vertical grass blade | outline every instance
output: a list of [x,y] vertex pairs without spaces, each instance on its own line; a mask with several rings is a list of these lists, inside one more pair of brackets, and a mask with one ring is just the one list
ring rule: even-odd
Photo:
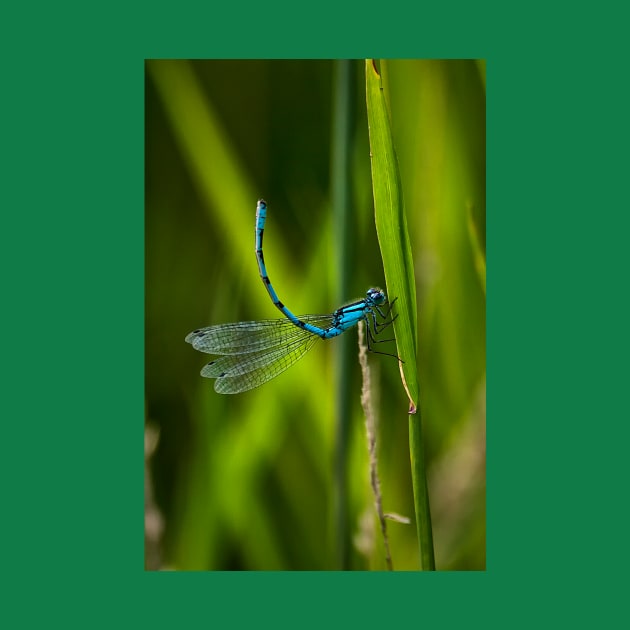
[[372,60],[367,60],[366,67],[367,105],[376,228],[383,261],[384,271],[389,299],[397,298],[396,307],[397,318],[394,323],[398,355],[403,361],[400,365],[401,377],[409,399],[409,413],[416,413],[419,391],[416,355],[417,351],[417,314],[415,281],[411,248],[404,209],[399,172],[394,149],[389,118],[380,77]]
[[[335,241],[336,303],[343,305],[349,293],[349,281],[350,255],[348,247],[348,235],[350,231],[350,153],[353,113],[355,109],[354,100],[355,77],[354,60],[336,60],[335,67],[333,113],[333,132],[331,142],[331,176]],[[351,402],[349,386],[351,353],[350,338],[342,335],[339,339],[340,343],[335,345],[335,378],[336,382],[334,480],[334,533],[336,541],[337,567],[342,570],[350,569],[350,528],[348,522],[348,440],[350,428]]]
[[393,322],[398,353],[403,362],[400,364],[401,378],[409,399],[409,425],[411,465],[416,519],[420,552],[421,567],[426,570],[435,570],[431,521],[422,436],[421,415],[417,413],[419,393],[417,365],[417,349],[418,341],[415,279],[411,247],[404,208],[402,190],[397,160],[394,149],[388,110],[383,91],[381,78],[373,60],[366,60],[366,91],[376,229],[381,251],[389,299],[398,298],[396,305],[397,319]]

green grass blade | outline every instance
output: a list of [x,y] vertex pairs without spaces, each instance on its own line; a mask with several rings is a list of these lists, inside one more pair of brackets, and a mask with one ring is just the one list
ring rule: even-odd
[[409,422],[410,452],[416,522],[420,552],[421,567],[425,570],[435,570],[431,519],[426,474],[421,418],[417,412],[419,391],[417,365],[417,350],[418,340],[415,278],[411,247],[403,201],[402,190],[397,160],[395,153],[387,105],[383,91],[381,78],[372,60],[366,60],[366,90],[376,228],[381,251],[388,293],[392,299],[397,296],[397,318],[393,324],[399,356],[403,361],[400,366],[402,380],[409,399]]
[[[349,285],[350,254],[348,244],[348,235],[350,231],[350,187],[351,143],[353,114],[355,110],[354,91],[356,76],[355,61],[337,59],[335,66],[332,139],[331,144],[331,178],[333,205],[336,263],[336,304],[343,304],[348,299]],[[334,524],[338,569],[346,570],[350,568],[351,535],[348,512],[348,461],[350,426],[352,403],[350,383],[351,361],[354,357],[354,345],[350,345],[350,337],[342,335],[339,339],[340,343],[335,345],[335,368],[336,380],[334,478]]]
[[394,323],[398,355],[404,362],[400,364],[402,380],[409,398],[410,406],[409,413],[415,413],[419,394],[417,364],[417,313],[415,280],[411,248],[403,202],[399,171],[393,144],[388,112],[379,75],[372,61],[368,60],[366,64],[366,80],[367,104],[376,228],[383,261],[384,271],[389,299],[397,298],[395,310],[398,315]]

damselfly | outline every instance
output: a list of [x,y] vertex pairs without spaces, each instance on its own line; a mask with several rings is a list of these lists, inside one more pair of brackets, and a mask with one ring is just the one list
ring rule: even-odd
[[328,339],[340,335],[363,319],[367,329],[368,348],[375,340],[374,336],[392,323],[395,318],[390,317],[392,303],[388,303],[385,293],[378,288],[370,288],[364,298],[344,306],[327,315],[310,315],[296,316],[281,302],[271,284],[265,265],[263,253],[263,236],[267,211],[266,201],[260,199],[257,204],[256,221],[256,255],[261,278],[274,305],[285,315],[286,319],[264,320],[221,324],[198,329],[187,335],[185,341],[191,344],[198,351],[221,356],[207,364],[201,371],[202,376],[216,379],[214,388],[218,393],[231,394],[240,393],[257,387],[277,376],[296,362],[309,350],[318,339]]

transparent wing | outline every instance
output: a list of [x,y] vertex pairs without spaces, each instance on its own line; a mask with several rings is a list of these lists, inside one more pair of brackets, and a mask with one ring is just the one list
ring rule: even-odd
[[[220,324],[199,329],[192,332],[186,336],[185,341],[191,344],[196,350],[210,354],[231,355],[249,354],[260,351],[271,349],[298,341],[305,335],[317,337],[300,328],[287,319],[279,319]],[[332,324],[333,315],[306,315],[299,317],[302,321],[325,329]]]
[[259,386],[276,377],[304,356],[320,338],[301,329],[297,329],[301,335],[297,335],[290,343],[286,342],[272,349],[259,350],[248,354],[242,354],[222,356],[206,365],[201,372],[202,377],[217,378],[214,387],[215,391],[225,394],[234,394],[243,392]]
[[[238,393],[255,388],[277,376],[303,357],[320,337],[297,326],[286,318],[278,319],[221,324],[198,329],[186,336],[185,340],[197,350],[205,353],[223,355],[204,366],[201,372],[202,376],[216,379],[214,389],[220,393]],[[332,325],[334,315],[300,315],[300,320],[324,329]]]

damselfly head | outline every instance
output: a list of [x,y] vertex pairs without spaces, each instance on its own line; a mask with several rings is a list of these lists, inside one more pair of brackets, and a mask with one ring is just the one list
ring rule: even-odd
[[381,289],[377,288],[371,288],[367,291],[366,298],[367,302],[373,305],[380,305],[386,302],[387,299],[385,293]]

